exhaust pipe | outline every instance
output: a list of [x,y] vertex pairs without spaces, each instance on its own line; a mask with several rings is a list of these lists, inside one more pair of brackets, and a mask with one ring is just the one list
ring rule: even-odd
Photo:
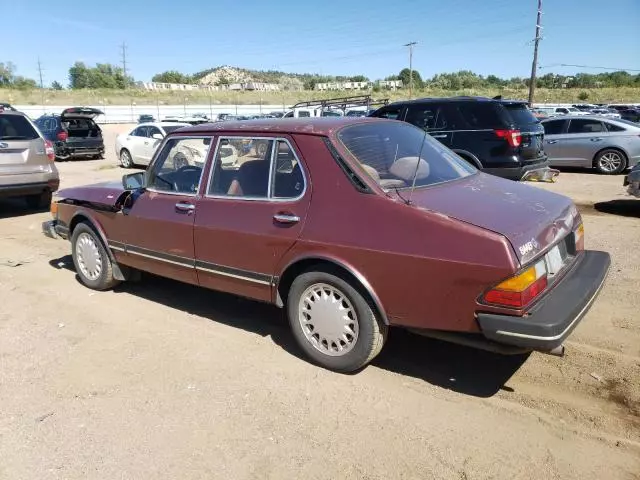
[[565,348],[563,344],[561,344],[553,349],[546,351],[541,351],[541,354],[542,353],[559,357],[563,357],[565,353]]

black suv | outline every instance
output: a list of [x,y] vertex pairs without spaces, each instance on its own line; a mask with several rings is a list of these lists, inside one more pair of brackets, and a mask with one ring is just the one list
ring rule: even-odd
[[44,137],[53,143],[57,160],[64,160],[74,158],[101,158],[104,153],[104,143],[101,130],[94,120],[96,116],[103,114],[100,110],[89,107],[74,107],[65,109],[60,115],[44,115],[38,118],[35,122]]
[[413,124],[423,129],[468,162],[488,173],[514,180],[520,180],[528,172],[547,169],[549,162],[543,148],[544,129],[528,108],[526,102],[480,97],[454,97],[450,98],[428,98],[397,102],[387,105],[375,111],[370,116],[375,117],[402,120]]

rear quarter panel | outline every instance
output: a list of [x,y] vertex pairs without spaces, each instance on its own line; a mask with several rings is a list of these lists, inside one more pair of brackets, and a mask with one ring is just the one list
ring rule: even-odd
[[511,248],[506,239],[496,234],[461,222],[444,215],[410,206],[379,193],[369,194],[358,192],[333,158],[320,137],[298,135],[295,140],[303,155],[313,186],[313,195],[306,223],[300,239],[281,261],[280,272],[289,264],[303,258],[331,258],[363,276],[371,286],[379,300],[391,324],[413,327],[461,331],[478,331],[474,315],[477,297],[487,288],[517,269]]

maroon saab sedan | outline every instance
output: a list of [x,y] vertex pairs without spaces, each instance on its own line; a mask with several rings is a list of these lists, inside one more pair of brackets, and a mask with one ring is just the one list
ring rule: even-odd
[[570,199],[530,186],[481,173],[417,127],[399,121],[361,118],[321,118],[217,123],[184,128],[167,135],[146,172],[125,175],[121,184],[101,184],[61,190],[52,206],[53,220],[42,225],[47,235],[70,239],[74,264],[82,284],[97,290],[107,289],[143,271],[285,307],[294,337],[309,359],[336,371],[353,371],[367,364],[381,351],[391,326],[404,327],[429,336],[504,353],[536,350],[554,353],[563,351],[562,343],[583,318],[603,285],[611,260],[606,252],[584,251],[582,219]]

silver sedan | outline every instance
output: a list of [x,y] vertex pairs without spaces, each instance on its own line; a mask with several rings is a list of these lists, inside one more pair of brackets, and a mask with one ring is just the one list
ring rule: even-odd
[[604,174],[618,174],[640,162],[640,124],[619,120],[596,117],[575,116],[570,115],[541,121],[545,131],[544,151],[548,154],[551,166],[561,167],[566,166],[594,168]]

